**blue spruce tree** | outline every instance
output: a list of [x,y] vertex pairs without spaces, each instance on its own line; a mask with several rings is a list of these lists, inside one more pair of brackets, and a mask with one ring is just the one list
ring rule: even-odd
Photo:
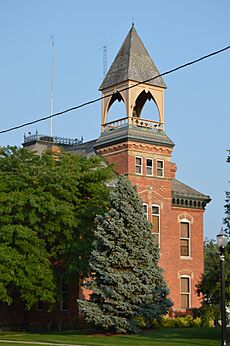
[[110,209],[105,215],[96,217],[97,227],[93,249],[90,259],[91,278],[85,287],[93,291],[89,300],[79,300],[79,305],[85,316],[86,321],[110,331],[119,332],[135,332],[138,328],[138,321],[143,321],[148,326],[152,320],[156,319],[167,313],[172,304],[171,300],[167,298],[169,291],[162,274],[162,270],[158,267],[159,253],[159,249],[152,232],[152,225],[148,223],[144,214],[142,203],[139,198],[136,191],[126,177],[120,176],[116,187],[110,194]]

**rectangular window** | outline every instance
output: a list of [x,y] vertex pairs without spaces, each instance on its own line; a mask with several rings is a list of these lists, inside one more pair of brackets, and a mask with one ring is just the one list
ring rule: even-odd
[[189,308],[191,306],[190,299],[191,292],[190,285],[190,278],[188,277],[181,277],[181,308],[184,309]]
[[69,285],[65,282],[63,278],[61,276],[60,289],[60,310],[63,311],[68,311],[69,309]]
[[190,226],[188,222],[181,222],[180,225],[180,256],[183,257],[190,257],[190,231],[189,226]]
[[38,300],[36,304],[36,311],[44,311],[44,303],[40,300]]
[[146,161],[146,175],[149,176],[153,176],[153,159],[149,158],[147,158]]
[[148,205],[147,204],[143,204],[144,212],[145,217],[146,215],[146,219],[148,222]]
[[155,236],[158,243],[159,245],[160,243],[160,207],[156,205],[153,205],[152,208],[152,216],[153,232],[154,236]]
[[157,160],[157,177],[164,177],[164,161],[162,160]]
[[135,172],[136,174],[140,174],[141,176],[142,172],[142,158],[140,157],[135,157]]

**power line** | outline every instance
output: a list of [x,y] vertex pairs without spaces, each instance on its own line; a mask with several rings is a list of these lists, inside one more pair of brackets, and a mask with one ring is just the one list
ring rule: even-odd
[[[86,106],[97,102],[113,95],[113,93],[108,95],[104,96],[88,101],[76,106],[72,107],[60,112],[47,116],[19,125],[9,128],[5,130],[1,130],[0,133],[1,134],[12,131],[40,122],[44,121],[51,118],[59,116],[68,112],[82,108]],[[149,82],[159,77],[172,73],[181,69],[199,62],[205,59],[209,58],[213,56],[221,53],[229,49],[230,49],[230,45],[221,49],[208,54],[197,59],[184,64],[172,69],[153,77],[148,79],[141,82],[137,82],[137,83],[133,85],[119,90],[120,91],[124,91],[135,87],[141,84]]]

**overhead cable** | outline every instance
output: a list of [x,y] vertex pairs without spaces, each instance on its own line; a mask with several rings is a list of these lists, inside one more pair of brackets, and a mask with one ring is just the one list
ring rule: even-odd
[[[59,116],[77,109],[82,108],[89,105],[97,102],[101,100],[112,96],[115,93],[112,93],[105,96],[104,96],[88,101],[81,104],[50,115],[38,118],[38,119],[28,122],[3,130],[0,131],[0,134],[13,131],[33,124],[47,120],[51,118]],[[189,66],[211,57],[215,55],[219,54],[229,49],[230,49],[230,45],[219,50],[215,51],[212,52],[199,58],[176,67],[158,75],[143,81],[135,83],[134,85],[117,90],[117,92],[121,92],[135,87],[141,84],[150,82],[151,81],[158,78],[169,74]]]

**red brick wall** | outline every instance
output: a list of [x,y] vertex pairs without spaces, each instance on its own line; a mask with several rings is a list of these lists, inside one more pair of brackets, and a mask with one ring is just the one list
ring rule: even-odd
[[48,311],[48,306],[44,306],[44,311],[37,311],[35,306],[29,311],[25,311],[23,302],[19,302],[13,303],[10,307],[6,304],[0,304],[0,326],[12,326],[22,328],[29,326],[33,328],[41,328],[58,330],[59,328],[70,327],[76,327],[78,324],[78,311],[77,300],[79,296],[79,286],[77,282],[70,285],[69,298],[69,307],[68,311],[60,311],[60,303],[58,302],[51,311]]
[[[197,284],[203,271],[203,210],[198,210],[186,208],[172,208],[169,223],[167,229],[162,228],[162,236],[164,240],[162,239],[160,264],[164,269],[166,279],[170,288],[171,294],[170,294],[174,302],[174,309],[180,309],[180,275],[189,275],[191,278],[191,303],[192,307],[200,307],[200,301],[195,292],[196,288],[195,285]],[[191,257],[184,259],[180,257],[180,223],[179,216],[183,216],[184,218],[191,219],[190,231],[191,239],[190,243],[191,245]]]
[[37,311],[35,307],[29,311],[28,310],[27,317],[27,321],[29,326],[36,327],[44,327],[54,329],[56,330],[61,329],[67,326],[70,327],[76,327],[78,322],[78,311],[77,300],[79,297],[79,286],[77,282],[70,284],[69,289],[68,311],[61,311],[60,306],[59,300],[52,310],[48,313],[48,306],[45,307],[44,311]]
[[[170,161],[172,151],[167,148],[129,142],[121,145],[108,147],[99,151],[102,156],[103,154],[109,163],[114,163],[116,171],[120,174],[127,174],[133,185],[137,185],[139,195],[145,204],[149,204],[149,219],[151,222],[151,205],[156,204],[160,206],[160,265],[164,271],[164,275],[170,289],[170,296],[174,302],[174,309],[180,309],[181,305],[180,286],[180,275],[189,275],[191,279],[191,307],[200,307],[200,302],[195,292],[195,286],[199,280],[203,269],[203,210],[199,209],[172,207],[171,200],[171,194],[172,188],[171,184],[176,172],[176,165]],[[190,230],[191,238],[191,257],[183,260],[180,256],[180,216],[191,220]],[[154,177],[146,176],[145,158],[152,158],[154,163]],[[160,178],[156,177],[156,159],[164,160],[164,177]],[[135,156],[143,157],[143,168],[142,175],[135,174]]]

